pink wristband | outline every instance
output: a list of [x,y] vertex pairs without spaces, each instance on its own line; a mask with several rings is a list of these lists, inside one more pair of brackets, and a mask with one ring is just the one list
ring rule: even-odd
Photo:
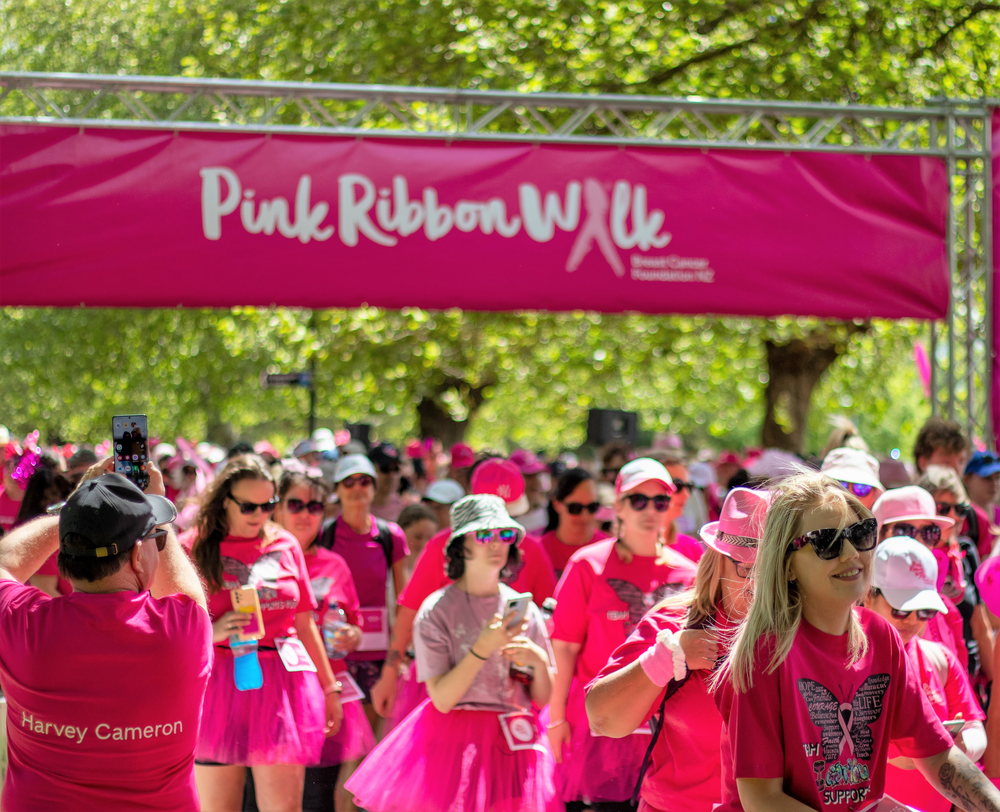
[[656,642],[638,657],[638,661],[644,672],[654,684],[660,687],[666,686],[674,676],[674,669],[672,652],[667,647]]

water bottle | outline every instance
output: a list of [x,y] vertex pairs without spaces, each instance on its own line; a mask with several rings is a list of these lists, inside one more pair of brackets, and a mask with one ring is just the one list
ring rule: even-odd
[[263,684],[263,677],[258,658],[258,643],[256,639],[240,642],[235,635],[229,638],[230,647],[234,658],[234,676],[237,689],[241,691],[260,689]]
[[334,600],[325,612],[322,625],[322,634],[328,659],[335,660],[344,659],[348,652],[335,649],[337,631],[347,626],[346,614]]
[[553,635],[554,624],[553,617],[557,602],[555,598],[549,597],[542,603],[541,611],[549,637]]

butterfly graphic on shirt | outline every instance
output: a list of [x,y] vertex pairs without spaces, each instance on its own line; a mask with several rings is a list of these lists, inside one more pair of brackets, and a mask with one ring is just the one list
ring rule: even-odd
[[321,604],[333,585],[334,581],[333,577],[317,577],[310,582],[312,592],[317,604]]
[[669,595],[677,593],[684,589],[684,583],[667,583],[658,585],[650,592],[644,592],[632,583],[621,579],[609,578],[606,582],[614,591],[620,600],[628,605],[628,619],[625,624],[625,634],[629,635],[645,614],[655,605]]
[[227,588],[244,585],[256,586],[262,601],[273,600],[277,598],[277,580],[281,573],[280,561],[281,551],[274,551],[262,554],[251,567],[237,559],[226,556],[221,557],[225,582],[236,580],[236,584],[226,583]]
[[822,729],[821,742],[824,759],[829,762],[838,760],[845,750],[856,759],[867,760],[871,758],[873,741],[870,725],[880,718],[883,708],[883,699],[891,680],[889,673],[871,674],[857,690],[850,702],[840,702],[832,691],[816,681],[805,678],[797,680],[797,687],[806,704],[811,721]]

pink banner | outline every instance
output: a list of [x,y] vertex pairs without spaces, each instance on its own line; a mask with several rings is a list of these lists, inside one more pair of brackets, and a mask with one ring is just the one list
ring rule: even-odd
[[461,142],[398,139],[79,129],[37,126],[0,126],[0,305],[173,306],[285,305],[315,307],[371,305],[486,310],[540,309],[840,317],[943,317],[949,300],[945,244],[947,179],[941,160],[923,157]]

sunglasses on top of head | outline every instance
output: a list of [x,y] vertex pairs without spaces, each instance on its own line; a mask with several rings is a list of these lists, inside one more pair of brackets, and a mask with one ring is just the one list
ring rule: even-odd
[[243,515],[250,515],[254,513],[259,509],[265,513],[273,513],[280,500],[273,498],[267,502],[263,503],[245,502],[241,502],[230,495],[228,498],[236,504]]
[[839,481],[844,488],[852,493],[857,497],[862,498],[869,496],[874,489],[873,486],[860,483],[853,483],[845,481]]
[[931,547],[935,546],[940,542],[942,535],[942,531],[940,526],[934,524],[928,525],[918,529],[912,524],[905,522],[899,522],[890,525],[888,533],[889,536],[906,536],[911,538],[918,539],[926,545]]
[[671,502],[671,496],[663,493],[652,497],[641,494],[632,494],[624,497],[630,504],[633,510],[643,511],[651,502],[655,511],[659,512],[663,512],[667,511]]
[[872,518],[862,520],[843,528],[826,528],[814,530],[793,539],[790,543],[793,549],[798,551],[808,544],[812,546],[817,556],[823,560],[834,560],[842,554],[844,541],[848,540],[857,552],[865,552],[873,550],[877,543],[877,521]]
[[317,500],[313,500],[306,502],[300,499],[291,498],[287,500],[285,506],[288,511],[293,514],[297,514],[305,510],[311,515],[315,515],[323,513],[325,508],[324,503]]
[[601,507],[601,502],[592,502],[587,504],[575,502],[567,502],[564,503],[568,513],[575,516],[581,515],[585,510],[593,516]]
[[510,528],[503,528],[499,529],[482,529],[474,531],[474,536],[477,543],[483,544],[487,544],[495,541],[499,541],[505,544],[513,544],[517,539],[517,530]]

